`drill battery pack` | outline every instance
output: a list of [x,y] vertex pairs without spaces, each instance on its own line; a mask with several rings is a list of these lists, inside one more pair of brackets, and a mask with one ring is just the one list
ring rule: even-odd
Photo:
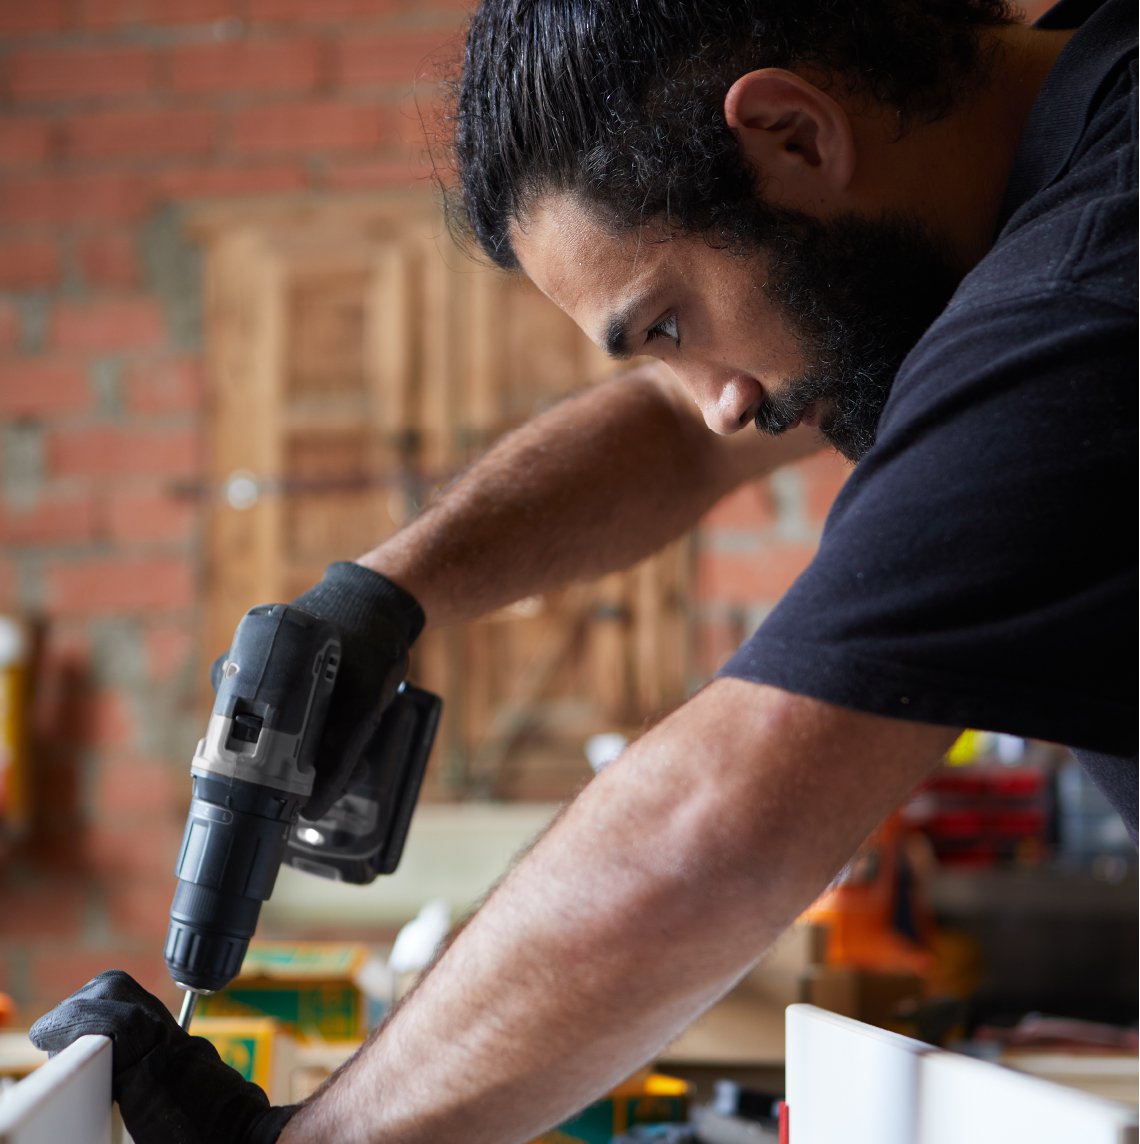
[[312,822],[300,816],[291,828],[283,860],[296,869],[332,880],[358,884],[370,884],[378,875],[394,873],[399,862],[443,707],[439,696],[405,682],[385,712],[357,770],[344,793],[320,819]]

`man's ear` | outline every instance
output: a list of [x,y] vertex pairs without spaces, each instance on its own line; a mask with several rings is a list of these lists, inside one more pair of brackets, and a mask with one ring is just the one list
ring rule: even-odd
[[827,206],[846,190],[855,173],[856,145],[849,117],[841,105],[829,95],[794,72],[769,67],[748,73],[738,78],[725,96],[724,115],[744,154],[764,180],[765,196],[775,204],[808,211]]

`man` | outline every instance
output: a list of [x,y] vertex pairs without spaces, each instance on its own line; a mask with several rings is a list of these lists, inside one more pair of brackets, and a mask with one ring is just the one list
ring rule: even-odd
[[727,490],[811,449],[816,429],[859,464],[832,511],[816,561],[714,682],[644,736],[590,784],[498,888],[382,1031],[301,1110],[267,1108],[122,975],[102,976],[40,1023],[40,1042],[57,1047],[79,1031],[109,1030],[116,1038],[116,1091],[138,1144],[155,1139],[500,1143],[525,1140],[588,1102],[651,1056],[730,986],[827,883],[863,838],[929,770],[964,725],[1056,740],[1074,747],[1136,833],[1135,543],[1117,525],[1134,485],[1136,292],[1135,15],[1128,0],[1066,2],[1032,30],[1013,22],[1000,0],[701,3],[489,0],[473,18],[458,106],[456,146],[465,223],[499,265],[519,268],[616,357],[647,353],[660,361],[566,403],[505,440],[413,526],[354,565],[336,565],[302,603],[339,621],[358,643],[344,658],[360,664],[394,625],[409,643],[423,624],[461,621],[512,598],[633,561],[678,533]]

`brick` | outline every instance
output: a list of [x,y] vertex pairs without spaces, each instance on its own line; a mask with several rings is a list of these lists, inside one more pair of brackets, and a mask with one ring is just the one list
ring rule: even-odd
[[25,50],[12,53],[7,58],[7,84],[10,97],[15,103],[40,103],[134,96],[148,93],[154,87],[156,60],[154,53],[147,49],[131,47]]
[[81,987],[101,972],[112,968],[125,970],[145,988],[156,995],[172,1008],[180,1003],[180,992],[170,979],[161,957],[148,942],[134,942],[134,949],[129,943],[116,940],[111,946],[85,947],[77,943],[50,947],[38,946],[30,960],[31,994],[18,999],[24,1011],[36,1015],[44,1012]]
[[137,733],[137,722],[128,697],[118,690],[92,691],[85,696],[85,714],[83,720],[83,743],[100,748],[105,748],[116,754],[135,743]]
[[384,133],[383,113],[375,105],[334,101],[322,102],[278,104],[235,111],[232,126],[232,147],[242,154],[312,151],[322,153],[329,151],[364,150],[378,146]]
[[189,784],[184,770],[162,760],[134,757],[117,752],[109,752],[99,759],[95,784],[95,813],[100,821],[111,820],[117,815],[173,815],[187,792]]
[[734,602],[745,604],[779,599],[811,561],[815,552],[814,546],[801,544],[758,546],[752,551],[720,551],[705,549],[699,552],[696,567],[697,596],[700,600]]
[[12,562],[3,555],[2,549],[0,549],[0,610],[9,611],[18,611],[20,602],[17,598],[16,570]]
[[[44,745],[56,745],[72,736],[74,728],[81,723],[82,698],[90,684],[92,652],[90,631],[85,618],[53,619],[47,629],[37,668],[37,680],[32,713],[37,738]],[[45,781],[59,780],[60,772],[69,768],[45,762],[41,776]]]
[[79,17],[82,26],[90,28],[120,27],[128,25],[146,26],[156,24],[168,25],[212,23],[241,15],[240,4],[233,0],[80,0]]
[[46,449],[48,470],[54,477],[101,477],[124,476],[183,478],[195,475],[199,467],[200,437],[195,429],[151,429],[101,425],[90,427],[58,430],[49,434]]
[[180,610],[191,607],[196,599],[193,571],[188,559],[172,557],[132,558],[125,557],[95,559],[77,563],[54,562],[46,565],[44,579],[44,596],[47,609],[62,616],[125,614],[145,613],[164,610]]
[[0,500],[0,543],[15,546],[88,543],[94,538],[97,520],[93,496],[88,489],[64,491],[45,491],[29,506],[10,507]]
[[374,18],[385,16],[399,10],[403,5],[403,0],[248,0],[248,12],[250,20],[274,22],[279,21],[314,23],[338,23],[347,19]]
[[72,115],[64,122],[62,131],[66,153],[74,159],[95,160],[135,157],[139,158],[203,156],[214,150],[218,127],[217,115],[211,110],[189,108],[112,111]]
[[736,618],[716,618],[705,618],[697,625],[696,638],[696,663],[703,677],[708,677],[714,674],[738,648],[745,637],[744,625]]
[[162,682],[168,681],[180,673],[194,658],[197,646],[197,635],[187,624],[157,622],[148,626],[143,637],[149,678]]
[[157,302],[145,296],[125,296],[57,303],[51,315],[49,325],[49,341],[52,346],[67,350],[102,352],[159,346],[165,339],[166,333],[162,311]]
[[20,314],[13,303],[0,298],[0,350],[12,350],[20,341],[22,325]]
[[[121,878],[127,880],[145,881],[159,876],[171,876],[184,829],[184,814],[181,819],[172,812],[118,815],[108,822],[99,822],[88,830],[82,841],[82,850],[86,864],[102,880]],[[189,795],[189,776],[185,780],[185,796]],[[168,889],[173,892],[172,877]]]
[[837,453],[828,451],[817,454],[801,462],[797,467],[804,485],[804,510],[812,522],[822,525],[835,498],[852,471],[852,466]]
[[40,876],[13,883],[11,879],[0,880],[0,917],[5,918],[0,942],[25,944],[30,941],[61,938],[76,939],[82,930],[87,893],[86,889],[74,881],[56,876]]
[[85,370],[80,363],[37,357],[0,359],[0,418],[37,418],[84,411],[91,406],[92,397]]
[[204,391],[204,380],[201,360],[191,357],[177,357],[153,363],[132,365],[122,381],[123,400],[128,413],[147,415],[162,415],[176,413],[195,413],[201,411]]
[[41,166],[49,161],[54,148],[55,130],[50,122],[39,120],[6,118],[0,121],[0,166],[11,168]]
[[10,0],[0,5],[0,35],[11,36],[45,34],[63,31],[68,25],[68,14],[69,0],[37,0],[33,3],[26,3],[19,0]]
[[56,242],[45,238],[25,238],[21,239],[0,240],[0,288],[22,289],[49,286],[57,282],[60,276],[60,260]]
[[301,189],[308,184],[308,175],[302,167],[293,165],[261,166],[196,167],[164,170],[156,176],[156,189],[160,197],[178,199],[205,196],[256,195]]
[[138,285],[142,277],[133,238],[129,233],[99,233],[79,243],[76,253],[85,280],[89,285],[128,288]]
[[193,538],[198,517],[197,507],[187,499],[176,499],[163,489],[150,487],[141,490],[117,491],[108,499],[105,514],[107,536],[113,541],[126,544],[187,542]]
[[351,160],[327,163],[324,170],[321,185],[327,189],[350,190],[424,187],[433,178],[433,168],[425,156],[408,158]]
[[409,88],[398,102],[387,108],[389,143],[402,144],[413,152],[426,149],[431,144],[441,142],[445,137],[439,124],[441,111],[434,101],[431,92],[426,84],[413,91]]
[[[175,881],[169,870],[163,867],[161,878],[139,883],[110,882],[105,888],[107,916],[116,940],[134,939],[151,946],[157,951],[162,950],[167,929]],[[172,866],[174,859],[173,853],[169,860]]]
[[430,29],[345,37],[338,42],[333,74],[335,82],[342,87],[412,86],[425,78],[438,79],[441,74],[451,75],[462,56],[462,40],[458,32],[450,29]]
[[700,527],[705,530],[758,530],[773,525],[776,520],[776,510],[769,487],[764,482],[749,482],[723,498],[701,520]]
[[146,178],[136,174],[102,173],[98,174],[75,174],[12,178],[0,181],[0,215],[9,225],[130,222],[137,220],[148,211],[153,201],[151,188]]
[[272,92],[289,91],[302,92],[314,89],[320,80],[322,61],[322,46],[315,40],[247,41],[225,43],[197,44],[174,49],[168,59],[169,85],[180,94],[216,94],[222,92],[253,91]]

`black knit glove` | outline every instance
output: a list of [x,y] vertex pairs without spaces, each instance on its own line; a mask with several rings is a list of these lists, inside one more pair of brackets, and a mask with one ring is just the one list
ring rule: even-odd
[[55,1053],[85,1034],[103,1034],[113,1039],[112,1092],[121,1109],[124,1124],[136,1144],[272,1144],[299,1106],[271,1106],[264,1092],[223,1062],[208,1040],[184,1033],[164,1004],[122,971],[108,971],[98,976],[36,1022],[28,1033],[38,1048]]
[[[346,788],[378,726],[382,714],[406,676],[409,649],[426,622],[421,607],[411,595],[380,574],[353,562],[331,563],[321,581],[291,603],[335,625],[341,641],[341,663],[316,760],[314,787],[301,814],[311,821],[320,819]],[[224,655],[214,665],[213,677],[216,688]]]

